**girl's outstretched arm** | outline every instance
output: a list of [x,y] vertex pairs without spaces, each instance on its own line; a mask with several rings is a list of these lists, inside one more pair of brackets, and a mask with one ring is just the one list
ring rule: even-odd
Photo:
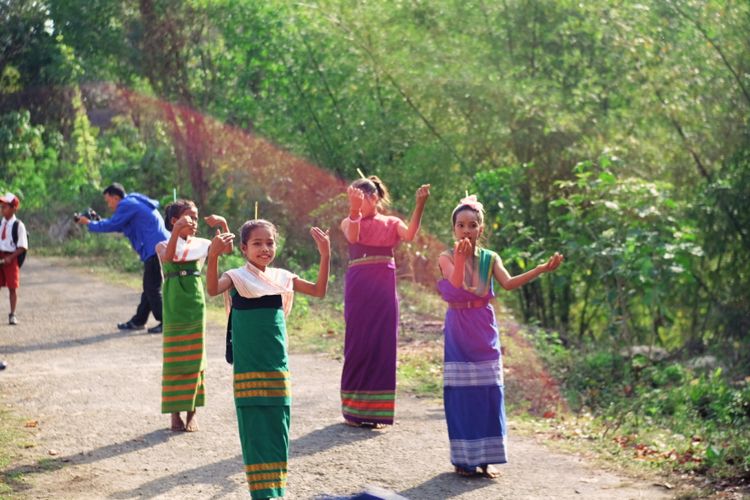
[[350,208],[349,216],[342,220],[340,227],[346,238],[349,243],[357,243],[359,240],[361,215],[361,209],[364,198],[364,192],[356,187],[348,186],[347,192]]
[[316,283],[309,282],[301,278],[295,278],[293,286],[295,291],[309,295],[321,298],[325,296],[329,277],[330,261],[330,241],[328,233],[323,231],[317,227],[313,227],[310,232],[316,243],[320,256],[320,260],[318,277]]
[[225,274],[218,278],[218,258],[221,253],[225,253],[230,246],[235,235],[230,233],[218,233],[217,229],[217,234],[213,239],[208,253],[206,281],[207,291],[210,296],[215,296],[220,294],[229,289],[233,286],[231,279]]
[[402,221],[399,225],[398,230],[399,237],[404,241],[412,241],[414,237],[417,233],[420,227],[423,213],[426,202],[430,195],[430,184],[424,184],[416,191],[416,203],[415,208],[409,223],[408,228]]
[[466,258],[472,253],[472,247],[471,242],[468,237],[456,242],[454,246],[453,259],[449,254],[445,253],[441,254],[439,258],[439,264],[443,277],[449,280],[452,285],[457,288],[462,288],[464,283]]
[[496,259],[493,270],[493,274],[495,278],[505,290],[512,290],[524,285],[533,280],[545,272],[551,272],[557,269],[564,259],[563,255],[556,252],[546,263],[535,267],[535,268],[517,276],[511,276],[505,268],[500,259]]
[[[222,216],[214,214],[204,217],[204,221],[212,228],[219,226],[221,233],[229,233],[228,225],[226,219]],[[231,254],[233,250],[233,242],[230,242],[228,249],[223,253],[227,254]]]

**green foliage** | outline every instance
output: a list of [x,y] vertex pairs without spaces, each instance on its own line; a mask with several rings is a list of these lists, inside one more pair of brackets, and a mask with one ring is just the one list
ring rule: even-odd
[[90,258],[98,262],[104,263],[108,268],[130,272],[142,272],[143,265],[134,253],[128,240],[120,235],[114,234],[92,234],[82,230],[82,237],[68,239],[61,245],[48,251],[52,254],[85,259]]
[[137,64],[138,54],[132,49],[135,38],[129,30],[133,28],[133,7],[126,2],[105,0],[82,2],[74,0],[56,0],[46,4],[50,18],[54,20],[54,26],[57,33],[63,33],[66,44],[73,48],[76,60],[87,79],[96,80],[121,79],[130,82],[135,77],[128,66]]
[[98,166],[96,163],[98,154],[97,151],[96,136],[98,132],[95,128],[91,127],[86,110],[82,103],[80,93],[76,93],[72,99],[72,103],[75,109],[75,116],[71,140],[73,147],[71,152],[72,159],[78,170],[76,173],[81,175],[82,181],[96,185],[100,182]]
[[678,335],[684,325],[675,325],[670,315],[680,308],[681,297],[674,294],[676,288],[688,292],[696,287],[693,275],[696,258],[703,255],[703,251],[695,242],[695,224],[680,213],[679,207],[669,194],[670,186],[634,178],[619,179],[614,172],[618,165],[603,157],[597,165],[587,162],[579,164],[574,171],[577,180],[559,182],[563,196],[551,204],[557,210],[551,219],[557,233],[555,240],[560,242],[566,254],[576,265],[570,281],[577,297],[585,297],[580,309],[572,311],[571,318],[578,326],[578,336],[583,337],[588,331],[617,336],[627,344],[655,342],[673,347],[685,340]]
[[22,199],[24,210],[39,211],[46,217],[54,214],[47,209],[67,212],[91,205],[96,206],[101,214],[105,213],[101,198],[102,184],[118,180],[129,190],[144,190],[153,196],[160,197],[171,191],[169,170],[175,165],[165,135],[156,133],[147,138],[126,119],[115,120],[115,126],[101,134],[91,126],[78,97],[73,100],[78,103],[70,140],[66,141],[59,133],[31,123],[29,111],[23,110],[0,115],[0,182]]
[[707,372],[688,369],[682,364],[671,361],[651,361],[641,354],[628,358],[616,353],[594,351],[577,353],[569,352],[567,364],[558,364],[554,369],[563,382],[563,389],[573,409],[578,412],[590,412],[605,424],[605,433],[619,442],[635,440],[651,448],[664,462],[678,470],[702,470],[714,478],[744,476],[750,471],[750,404],[750,387],[746,381],[731,383],[720,368]]
[[97,143],[96,138],[98,131],[91,126],[81,99],[80,91],[76,87],[71,100],[74,116],[70,140],[65,146],[62,153],[62,160],[58,165],[53,177],[59,181],[51,185],[49,196],[56,200],[80,200],[89,187],[98,188],[101,180],[99,174]]
[[53,183],[54,173],[58,164],[58,152],[55,147],[51,147],[46,144],[51,140],[44,133],[44,127],[31,125],[29,112],[24,110],[17,112],[11,112],[0,116],[0,182],[9,190],[15,193],[22,199],[24,208],[37,209],[44,207],[48,192],[48,186]]
[[18,74],[19,83],[25,87],[70,82],[80,74],[71,48],[64,44],[61,34],[56,33],[54,20],[49,16],[48,8],[44,3],[31,0],[16,0],[12,2],[3,2],[0,6],[0,47],[2,51],[0,62],[4,75],[7,64]]
[[179,197],[191,197],[183,193],[190,189],[178,182],[174,175],[176,168],[176,160],[172,151],[171,140],[163,124],[157,122],[147,127],[136,127],[131,119],[124,117],[118,117],[113,120],[112,126],[103,132],[99,139],[101,181],[106,184],[116,181],[124,185],[128,191],[140,191],[161,201],[163,206],[172,200],[173,188],[177,188]]
[[695,274],[699,286],[692,300],[696,308],[700,308],[701,326],[704,330],[703,340],[707,343],[719,340],[723,357],[735,358],[738,366],[750,366],[750,338],[747,334],[750,323],[747,313],[750,308],[750,219],[750,208],[747,202],[747,194],[750,190],[750,129],[746,131],[743,145],[735,154],[726,160],[721,169],[699,192],[689,211],[696,218],[701,229],[697,242],[705,253],[700,267]]

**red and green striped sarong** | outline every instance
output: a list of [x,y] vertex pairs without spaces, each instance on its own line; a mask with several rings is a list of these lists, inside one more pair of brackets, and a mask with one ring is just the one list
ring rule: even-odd
[[385,391],[341,391],[342,411],[347,420],[351,420],[356,422],[391,423],[393,422],[395,407],[395,392],[390,390]]
[[196,407],[205,405],[205,385],[204,372],[206,365],[205,342],[205,302],[198,261],[177,263],[171,262],[163,263],[164,282],[163,287],[163,364],[161,413],[171,413],[185,411],[194,411]]

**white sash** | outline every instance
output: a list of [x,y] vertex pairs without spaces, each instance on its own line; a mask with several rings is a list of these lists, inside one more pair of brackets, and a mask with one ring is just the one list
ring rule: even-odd
[[267,267],[265,271],[261,271],[248,262],[244,267],[229,270],[225,273],[231,278],[234,286],[240,296],[247,298],[256,298],[269,295],[282,295],[282,307],[286,317],[291,312],[294,294],[293,281],[297,276],[289,271],[278,268]]
[[204,238],[189,237],[188,239],[178,238],[174,256],[171,262],[188,262],[201,260],[206,258],[211,241]]

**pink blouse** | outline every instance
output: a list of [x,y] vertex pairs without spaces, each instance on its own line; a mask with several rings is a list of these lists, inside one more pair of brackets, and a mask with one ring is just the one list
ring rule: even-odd
[[363,217],[360,223],[360,232],[358,244],[371,246],[394,247],[399,241],[398,228],[401,221],[398,217],[378,214],[370,217]]

